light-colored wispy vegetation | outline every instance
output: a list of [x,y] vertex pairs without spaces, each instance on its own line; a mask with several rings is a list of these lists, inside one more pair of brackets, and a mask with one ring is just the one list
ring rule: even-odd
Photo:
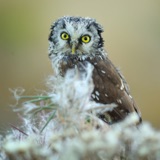
[[23,89],[18,89],[13,92],[16,99],[17,103],[13,110],[22,116],[20,116],[21,126],[11,125],[11,131],[4,136],[0,136],[0,160],[160,160],[160,133],[152,128],[149,123],[145,122],[138,126],[134,126],[138,119],[138,117],[134,114],[130,115],[123,121],[114,125],[110,126],[105,123],[97,117],[97,114],[103,110],[110,110],[114,107],[117,107],[114,104],[108,105],[97,104],[89,99],[93,90],[92,75],[92,68],[89,64],[86,69],[86,73],[80,74],[78,70],[69,70],[64,78],[54,76],[50,76],[47,81],[47,83],[49,90],[44,92],[40,95],[32,96],[24,96]]

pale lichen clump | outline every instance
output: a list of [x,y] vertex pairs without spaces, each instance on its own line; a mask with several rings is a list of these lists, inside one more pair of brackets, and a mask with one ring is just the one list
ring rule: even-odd
[[156,160],[160,159],[160,133],[152,128],[148,123],[144,122],[140,126],[135,126],[138,119],[137,114],[131,114],[123,121],[114,125],[109,126],[96,116],[102,110],[110,110],[114,107],[117,107],[113,104],[104,106],[104,105],[93,102],[90,98],[93,90],[92,75],[92,66],[88,64],[83,73],[77,69],[73,70],[69,70],[64,78],[61,77],[51,76],[47,82],[50,90],[45,95],[33,96],[27,96],[17,95],[19,91],[14,92],[18,100],[22,98],[28,98],[31,99],[22,103],[20,108],[13,108],[17,111],[21,113],[22,126],[18,127],[16,126],[12,126],[12,131],[4,137],[0,136],[0,160],[67,160],[135,160]]

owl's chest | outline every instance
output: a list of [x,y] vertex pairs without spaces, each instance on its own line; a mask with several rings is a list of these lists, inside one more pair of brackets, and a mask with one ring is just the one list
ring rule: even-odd
[[89,63],[91,63],[88,59],[84,60],[80,59],[76,57],[64,57],[64,58],[60,60],[58,66],[60,75],[63,76],[65,76],[66,72],[70,69],[77,69],[81,74],[81,72],[85,72],[86,65]]
[[[120,78],[119,74],[116,69],[112,63],[109,59],[103,59],[95,57],[90,59],[81,60],[69,58],[70,59],[64,59],[59,63],[59,67],[61,76],[65,76],[65,73],[70,69],[75,69],[75,74],[77,70],[79,74],[86,72],[87,72],[87,64],[89,63],[93,66],[92,77],[94,88],[91,95],[91,99],[99,103],[105,104],[109,104],[113,103],[117,105],[118,106],[116,112],[119,112],[120,109],[120,115],[118,114],[118,115],[113,112],[113,116],[111,111],[110,113],[109,113],[111,117],[115,117],[113,121],[117,121],[121,118],[126,116],[128,113],[128,108],[127,110],[128,105],[132,110],[133,106],[133,103],[128,96],[125,91],[124,85],[121,78]],[[109,119],[105,121],[109,122]]]
[[121,93],[120,93],[118,88],[120,88],[121,82],[119,78],[120,77],[114,76],[115,69],[110,62],[105,59],[97,58],[88,58],[84,60],[72,57],[66,58],[68,57],[64,58],[59,62],[59,74],[60,72],[61,76],[65,76],[66,72],[70,69],[74,69],[78,70],[80,74],[86,72],[87,64],[90,63],[93,67],[92,77],[94,85],[94,89],[92,98],[96,100],[96,101],[100,101],[103,103],[109,103],[113,101],[114,97],[119,97]]

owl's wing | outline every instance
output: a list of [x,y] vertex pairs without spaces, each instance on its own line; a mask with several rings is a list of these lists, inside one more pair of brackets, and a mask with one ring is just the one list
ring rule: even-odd
[[107,104],[114,103],[118,106],[111,111],[107,112],[109,115],[111,120],[110,124],[121,120],[125,118],[128,114],[128,113],[135,112],[139,115],[141,122],[141,114],[135,102],[131,96],[129,92],[129,89],[127,84],[123,76],[122,75],[107,57],[103,58],[98,58],[96,57],[88,60],[94,66],[93,75],[93,79],[95,87],[92,96],[92,98],[96,101],[100,103]]
[[99,103],[108,104],[114,103],[118,106],[116,108],[101,115],[99,115],[102,119],[108,123],[112,123],[117,122],[125,118],[128,114],[132,112],[136,112],[139,116],[141,122],[141,114],[135,102],[131,96],[129,90],[129,88],[123,76],[116,68],[108,58],[106,57],[97,56],[83,60],[77,59],[78,58],[71,56],[73,57],[65,57],[59,62],[60,64],[60,73],[63,77],[64,75],[68,69],[75,68],[76,65],[78,69],[83,72],[84,71],[83,69],[87,63],[91,63],[94,66],[93,73],[94,90],[92,94],[92,99],[97,102]]

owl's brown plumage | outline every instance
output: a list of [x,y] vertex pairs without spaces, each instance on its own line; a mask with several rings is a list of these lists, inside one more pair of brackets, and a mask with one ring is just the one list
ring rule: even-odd
[[92,75],[94,86],[94,90],[91,96],[93,100],[99,103],[108,104],[114,103],[118,106],[111,111],[98,115],[98,116],[109,124],[112,124],[119,121],[123,120],[129,113],[136,112],[139,116],[139,121],[141,121],[141,114],[135,102],[131,96],[128,87],[127,83],[122,75],[108,58],[103,48],[103,40],[101,36],[102,29],[101,26],[92,19],[88,18],[74,17],[63,17],[54,23],[51,29],[51,33],[49,37],[50,45],[50,50],[49,55],[52,61],[53,66],[56,70],[57,74],[64,76],[67,70],[76,67],[80,70],[85,67],[88,62],[93,66],[93,71]]

